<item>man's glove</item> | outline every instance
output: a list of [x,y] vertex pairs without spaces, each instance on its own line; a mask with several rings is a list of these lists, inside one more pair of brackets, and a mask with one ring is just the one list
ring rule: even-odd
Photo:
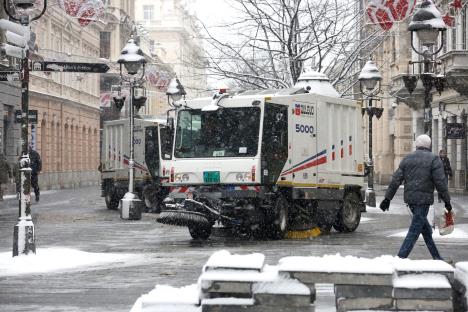
[[449,201],[445,203],[445,206],[446,210],[450,212],[452,209],[452,207],[450,201]]
[[385,211],[389,210],[390,202],[390,200],[386,198],[380,203],[380,206],[379,206],[381,210],[385,212]]

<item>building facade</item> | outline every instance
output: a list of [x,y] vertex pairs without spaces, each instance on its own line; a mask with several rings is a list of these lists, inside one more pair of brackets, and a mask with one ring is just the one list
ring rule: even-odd
[[[382,105],[385,109],[383,116],[379,121],[374,120],[374,152],[376,179],[378,183],[387,184],[402,158],[414,149],[414,141],[417,136],[424,133],[427,128],[433,140],[432,151],[437,154],[441,149],[446,149],[453,168],[453,179],[449,180],[449,185],[452,190],[467,190],[467,144],[466,140],[468,97],[468,51],[467,46],[468,36],[467,32],[468,22],[466,14],[466,4],[455,11],[451,6],[452,1],[441,1],[439,8],[443,15],[450,14],[454,17],[453,25],[449,25],[448,31],[439,39],[444,48],[435,58],[440,64],[434,74],[446,76],[445,90],[440,93],[433,89],[430,94],[431,114],[424,113],[424,105],[425,91],[420,79],[415,90],[410,94],[406,88],[402,77],[409,74],[418,74],[422,72],[419,66],[412,67],[407,63],[411,61],[422,61],[421,57],[412,50],[410,33],[407,29],[410,19],[396,24],[388,31],[373,55],[383,76],[382,87],[383,93]],[[418,46],[416,37],[413,45]],[[458,134],[453,136],[454,127]]]
[[[31,143],[41,156],[43,165],[40,183],[43,188],[68,188],[94,184],[100,180],[97,171],[99,163],[99,94],[99,74],[32,71],[30,87],[30,109],[38,111],[38,124],[30,126]],[[70,62],[95,62],[99,59],[100,36],[101,25],[93,23],[85,27],[80,26],[76,19],[69,17],[57,6],[49,6],[44,16],[32,25],[32,30],[36,35],[36,43],[38,48],[32,56],[33,68],[36,61],[44,60]]]
[[[21,147],[19,143],[20,135],[20,124],[15,122],[14,114],[16,110],[21,110],[21,102],[20,98],[21,92],[19,82],[0,82],[0,116],[2,116],[2,122],[0,122],[0,155],[4,155],[12,168],[16,161],[17,162]],[[18,61],[8,57],[3,57],[0,61],[0,71],[6,71],[16,67]],[[8,19],[2,5],[0,11],[0,18]],[[4,31],[0,30],[0,42],[5,42]]]
[[135,13],[137,22],[145,28],[151,41],[152,49],[153,53],[157,55],[162,62],[172,67],[175,74],[185,88],[188,98],[194,98],[207,95],[207,86],[206,67],[203,47],[199,30],[194,16],[189,13],[184,1],[180,0],[136,0]]

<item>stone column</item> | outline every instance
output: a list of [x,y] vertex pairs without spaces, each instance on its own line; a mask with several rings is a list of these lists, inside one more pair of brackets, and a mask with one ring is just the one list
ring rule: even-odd
[[415,149],[414,142],[415,138],[420,135],[425,133],[424,132],[424,110],[422,109],[414,109],[413,111],[412,109],[413,125],[413,150]]

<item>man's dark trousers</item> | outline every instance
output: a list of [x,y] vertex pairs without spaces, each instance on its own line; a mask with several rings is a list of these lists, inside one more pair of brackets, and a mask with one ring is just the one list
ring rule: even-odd
[[422,234],[427,247],[433,259],[442,260],[434,241],[432,237],[432,230],[427,218],[428,213],[429,209],[429,205],[411,205],[410,208],[413,214],[412,221],[410,226],[406,237],[402,245],[398,254],[399,258],[407,258],[414,246],[420,234]]
[[39,200],[40,192],[38,180],[38,174],[31,174],[31,185],[34,190],[35,196],[37,201]]

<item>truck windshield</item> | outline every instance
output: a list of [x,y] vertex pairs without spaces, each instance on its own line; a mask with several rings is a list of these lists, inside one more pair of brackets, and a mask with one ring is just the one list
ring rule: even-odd
[[257,107],[243,107],[241,108],[220,108],[216,111],[186,110],[180,111],[178,115],[175,149],[174,156],[180,158],[232,157],[251,157],[257,155],[260,123],[260,109]]

